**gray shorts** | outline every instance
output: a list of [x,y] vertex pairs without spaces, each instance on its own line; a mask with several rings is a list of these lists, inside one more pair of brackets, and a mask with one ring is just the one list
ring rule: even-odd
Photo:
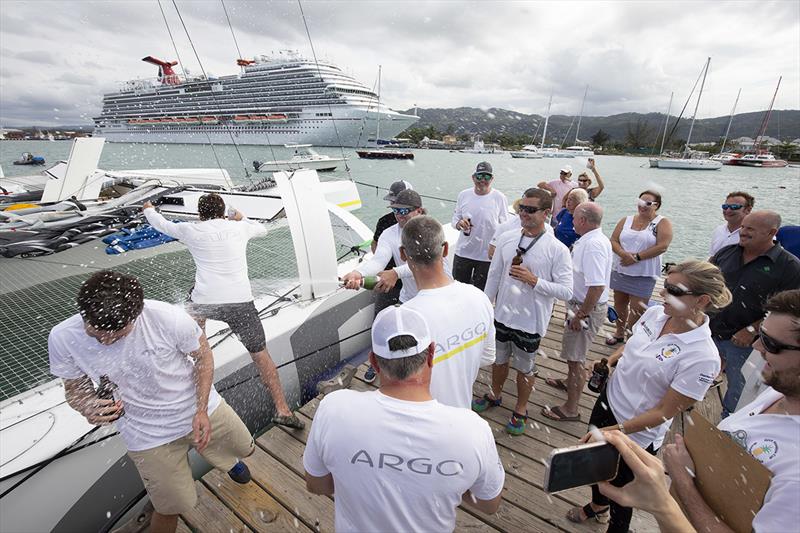
[[266,348],[266,341],[264,329],[253,301],[240,303],[222,304],[200,304],[189,301],[186,307],[187,312],[195,319],[210,319],[225,322],[244,345],[248,352],[255,353],[262,351]]
[[[565,323],[565,329],[562,338],[562,343],[561,358],[567,361],[576,362],[585,362],[589,347],[597,333],[606,319],[607,313],[607,303],[596,304],[587,318],[583,319],[585,326],[579,331],[572,331]],[[571,299],[568,303],[568,308],[573,312],[577,312],[581,306],[581,302]]]
[[504,342],[496,341],[496,353],[495,364],[500,365],[508,364],[510,359],[514,358],[511,363],[511,367],[523,374],[527,376],[532,376],[535,372],[535,353],[529,353],[519,348],[511,341]]

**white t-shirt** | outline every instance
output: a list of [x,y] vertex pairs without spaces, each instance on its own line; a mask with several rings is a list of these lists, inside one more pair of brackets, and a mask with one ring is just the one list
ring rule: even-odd
[[711,242],[709,252],[709,256],[713,256],[722,248],[730,245],[739,244],[740,228],[735,229],[733,232],[728,231],[727,223],[717,226],[712,234]]
[[436,344],[430,390],[432,396],[442,404],[469,409],[471,405],[472,389],[480,367],[492,364],[495,360],[495,340],[494,309],[483,291],[471,285],[454,281],[444,287],[422,290],[403,305],[416,310],[425,317],[433,339]]
[[613,257],[614,257],[610,241],[603,233],[602,229],[598,228],[588,232],[579,238],[573,246],[572,254],[573,268],[573,298],[582,303],[586,298],[589,287],[601,286],[605,287],[597,304],[607,303]]
[[753,521],[753,530],[757,533],[797,531],[800,520],[800,416],[761,413],[782,398],[782,394],[769,387],[752,402],[720,422],[718,428],[730,435],[732,439],[771,471],[773,476],[763,504]]
[[[670,389],[696,400],[702,400],[722,367],[717,349],[712,339],[707,315],[702,325],[686,333],[659,336],[668,318],[660,304],[647,309],[634,326],[632,335],[625,345],[623,353],[608,383],[607,392],[610,407],[616,419],[622,423],[655,407]],[[659,449],[672,422],[670,418],[662,424],[628,435],[644,449],[653,444],[655,449]]]
[[332,473],[335,486],[335,528],[336,532],[451,532],[455,529],[456,508],[461,502],[462,495],[468,490],[479,500],[492,500],[502,491],[505,475],[489,424],[469,410],[445,406],[434,400],[423,402],[404,401],[387,396],[378,391],[362,392],[340,390],[327,395],[321,402],[312,424],[303,460],[305,470],[312,476],[322,477]]
[[[50,332],[48,343],[51,374],[66,379],[79,379],[86,375],[98,384],[102,375],[107,375],[118,387],[116,394],[123,403],[125,412],[115,423],[129,451],[147,450],[183,437],[192,431],[192,420],[196,412],[196,393],[194,365],[186,354],[198,350],[202,331],[193,319],[182,309],[164,302],[145,300],[144,307],[130,334],[110,345],[104,345],[86,334],[82,317],[75,315],[56,325]],[[208,402],[208,414],[212,413],[220,403],[220,397],[212,385]]]
[[[620,244],[624,250],[632,254],[641,252],[655,245],[657,241],[657,226],[664,217],[658,215],[642,230],[632,230],[633,216],[626,217],[623,227],[619,237]],[[658,278],[661,274],[662,266],[661,258],[663,254],[651,258],[645,259],[627,266],[622,265],[618,256],[614,255],[614,271],[630,276]]]
[[[521,231],[508,231],[499,238],[489,271],[485,291],[490,300],[495,302],[495,317],[497,321],[511,328],[531,333],[537,333],[543,337],[546,333],[556,299],[567,301],[572,297],[573,283],[572,263],[568,248],[554,237],[553,231],[546,231],[531,249],[523,255],[522,266],[534,273],[539,278],[535,287],[511,277],[509,273],[521,236]],[[522,241],[522,247],[528,246],[531,239],[527,238]]]
[[219,304],[248,302],[253,300],[248,272],[246,249],[250,238],[266,233],[266,228],[260,223],[246,219],[239,221],[224,219],[215,219],[193,223],[174,223],[167,220],[153,208],[144,209],[145,216],[152,227],[159,231],[177,239],[185,245],[191,254],[196,264],[195,284],[191,294],[192,301],[199,304]]
[[465,236],[461,230],[454,254],[460,257],[475,260],[489,262],[488,247],[498,225],[506,221],[509,217],[507,197],[500,191],[493,189],[486,195],[477,195],[473,188],[462,191],[459,195],[452,219],[454,229],[459,220],[466,218],[471,220],[472,228],[469,236]]
[[510,215],[508,220],[498,225],[495,231],[489,244],[495,246],[500,236],[509,231],[514,230],[519,230],[521,226],[520,220],[518,215]]

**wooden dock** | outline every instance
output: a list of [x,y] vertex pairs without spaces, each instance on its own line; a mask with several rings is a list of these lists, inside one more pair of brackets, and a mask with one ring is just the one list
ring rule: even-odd
[[[511,532],[534,531],[604,531],[606,526],[590,520],[581,525],[571,523],[564,517],[571,507],[586,504],[591,497],[587,486],[550,496],[542,491],[544,461],[553,448],[573,445],[586,433],[588,420],[596,395],[586,390],[580,401],[582,422],[554,422],[540,415],[541,407],[563,404],[565,394],[546,385],[544,377],[566,377],[566,363],[558,358],[565,315],[564,305],[559,302],[541,347],[545,357],[537,357],[539,376],[529,403],[529,426],[523,436],[511,437],[504,429],[516,396],[515,373],[511,372],[504,388],[505,406],[489,410],[482,415],[494,429],[497,448],[507,473],[501,506],[496,514],[486,515],[468,507],[458,508],[456,531],[504,531]],[[200,502],[192,513],[181,516],[179,531],[184,532],[294,531],[334,532],[334,504],[332,498],[313,495],[306,491],[302,456],[310,427],[320,399],[316,398],[300,408],[298,415],[307,423],[303,432],[275,426],[258,437],[255,454],[245,460],[252,472],[253,482],[244,486],[233,483],[224,472],[212,471],[196,483]],[[710,390],[706,399],[697,409],[712,421],[718,421],[720,408],[717,392]],[[631,531],[642,532],[659,531],[654,519],[648,513],[635,511]],[[605,345],[603,335],[612,333],[611,325],[606,325],[591,347],[589,357],[596,360],[614,351]],[[491,373],[482,369],[472,392],[480,398],[488,388]],[[362,380],[366,365],[361,365],[351,385],[353,390],[368,390],[374,387]]]

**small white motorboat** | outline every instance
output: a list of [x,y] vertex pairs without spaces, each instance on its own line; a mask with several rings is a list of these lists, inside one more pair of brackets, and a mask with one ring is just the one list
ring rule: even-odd
[[253,166],[257,172],[271,172],[289,170],[296,170],[302,168],[310,169],[320,171],[333,171],[339,165],[347,161],[347,157],[333,157],[326,155],[320,154],[313,150],[309,144],[284,145],[295,151],[289,160],[269,161],[254,161]]

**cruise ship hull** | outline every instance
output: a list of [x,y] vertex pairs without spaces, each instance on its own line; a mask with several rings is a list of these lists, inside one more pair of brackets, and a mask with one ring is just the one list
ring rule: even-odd
[[[136,126],[125,124],[114,124],[94,129],[94,135],[106,137],[106,142],[139,143],[199,144],[278,145],[296,143],[326,146],[364,147],[375,142],[378,125],[378,113],[352,110],[341,113],[334,112],[334,118],[305,120],[301,118],[280,124],[226,125],[221,124],[184,126]],[[380,114],[380,134],[382,138],[393,138],[418,120],[416,116],[392,112]]]

